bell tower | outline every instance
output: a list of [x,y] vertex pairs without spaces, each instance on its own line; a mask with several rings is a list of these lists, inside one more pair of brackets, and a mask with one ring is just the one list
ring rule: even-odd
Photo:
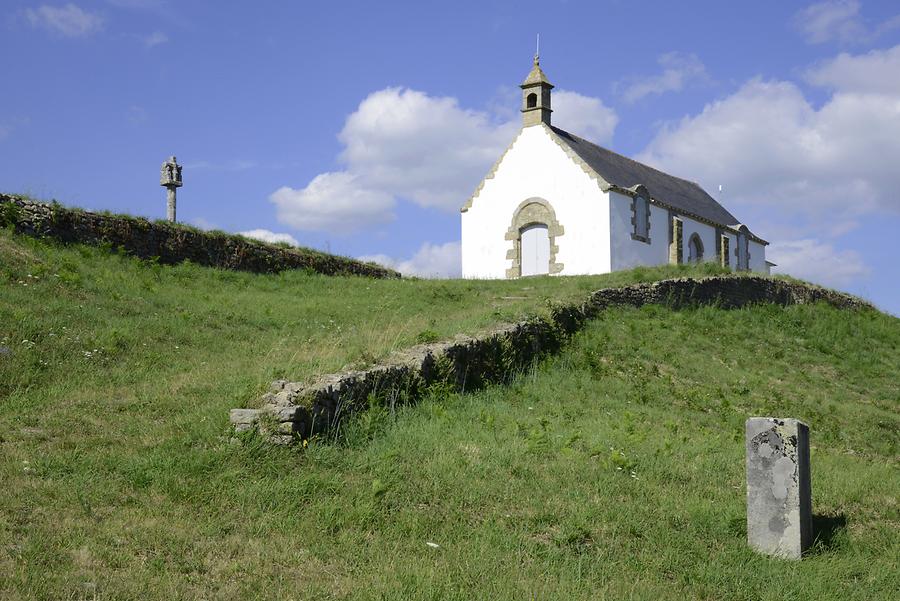
[[551,90],[554,86],[549,81],[539,65],[539,56],[536,52],[534,57],[533,66],[525,80],[520,86],[523,92],[522,99],[523,128],[543,123],[551,125]]

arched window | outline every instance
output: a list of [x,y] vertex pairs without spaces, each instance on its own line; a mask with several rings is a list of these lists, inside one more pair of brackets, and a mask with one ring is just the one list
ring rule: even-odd
[[530,93],[526,99],[526,108],[535,108],[537,105],[537,93]]
[[702,261],[704,252],[702,241],[697,233],[693,233],[689,241],[688,250],[688,261],[696,263]]

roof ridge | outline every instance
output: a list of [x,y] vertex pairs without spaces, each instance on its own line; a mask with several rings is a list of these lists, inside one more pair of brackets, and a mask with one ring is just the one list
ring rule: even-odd
[[625,155],[600,145],[587,139],[552,125],[550,127],[558,133],[561,133],[577,139],[604,151],[615,155],[671,178],[679,180],[693,185],[697,187],[712,198],[712,197],[698,182],[674,175]]
[[[548,124],[549,130],[559,142],[575,153],[588,169],[613,187],[623,191],[633,190],[635,185],[643,184],[656,202],[693,218],[734,232],[741,222],[726,208],[697,182],[676,176],[609,149],[557,127]],[[754,240],[766,244],[766,242],[750,231]]]

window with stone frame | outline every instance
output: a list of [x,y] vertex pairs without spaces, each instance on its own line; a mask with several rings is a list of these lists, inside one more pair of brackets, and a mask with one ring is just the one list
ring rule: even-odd
[[717,229],[716,232],[716,239],[717,243],[716,252],[717,261],[721,267],[728,268],[731,263],[729,254],[730,250],[730,239],[725,233]]
[[700,237],[696,232],[690,236],[688,247],[688,261],[692,263],[698,263],[703,260],[704,252],[704,247]]
[[632,222],[633,228],[632,239],[647,243],[651,243],[649,234],[650,226],[650,207],[649,200],[643,196],[639,195],[632,198]]
[[737,270],[749,270],[749,261],[750,257],[749,250],[749,243],[748,236],[743,232],[738,234],[736,254],[737,256]]

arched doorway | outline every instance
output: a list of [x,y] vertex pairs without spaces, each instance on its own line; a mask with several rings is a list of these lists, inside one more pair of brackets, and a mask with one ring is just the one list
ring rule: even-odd
[[698,263],[703,259],[704,250],[702,242],[698,234],[694,233],[690,238],[688,248],[688,256],[689,262]]
[[564,228],[556,218],[555,212],[547,200],[536,197],[525,199],[514,211],[510,226],[504,238],[512,244],[507,251],[506,259],[511,261],[511,265],[506,271],[506,278],[544,274],[560,274],[564,267],[557,257],[559,252],[558,241],[564,233]]
[[520,258],[521,276],[544,275],[550,273],[550,242],[548,226],[544,224],[530,224],[521,230]]

